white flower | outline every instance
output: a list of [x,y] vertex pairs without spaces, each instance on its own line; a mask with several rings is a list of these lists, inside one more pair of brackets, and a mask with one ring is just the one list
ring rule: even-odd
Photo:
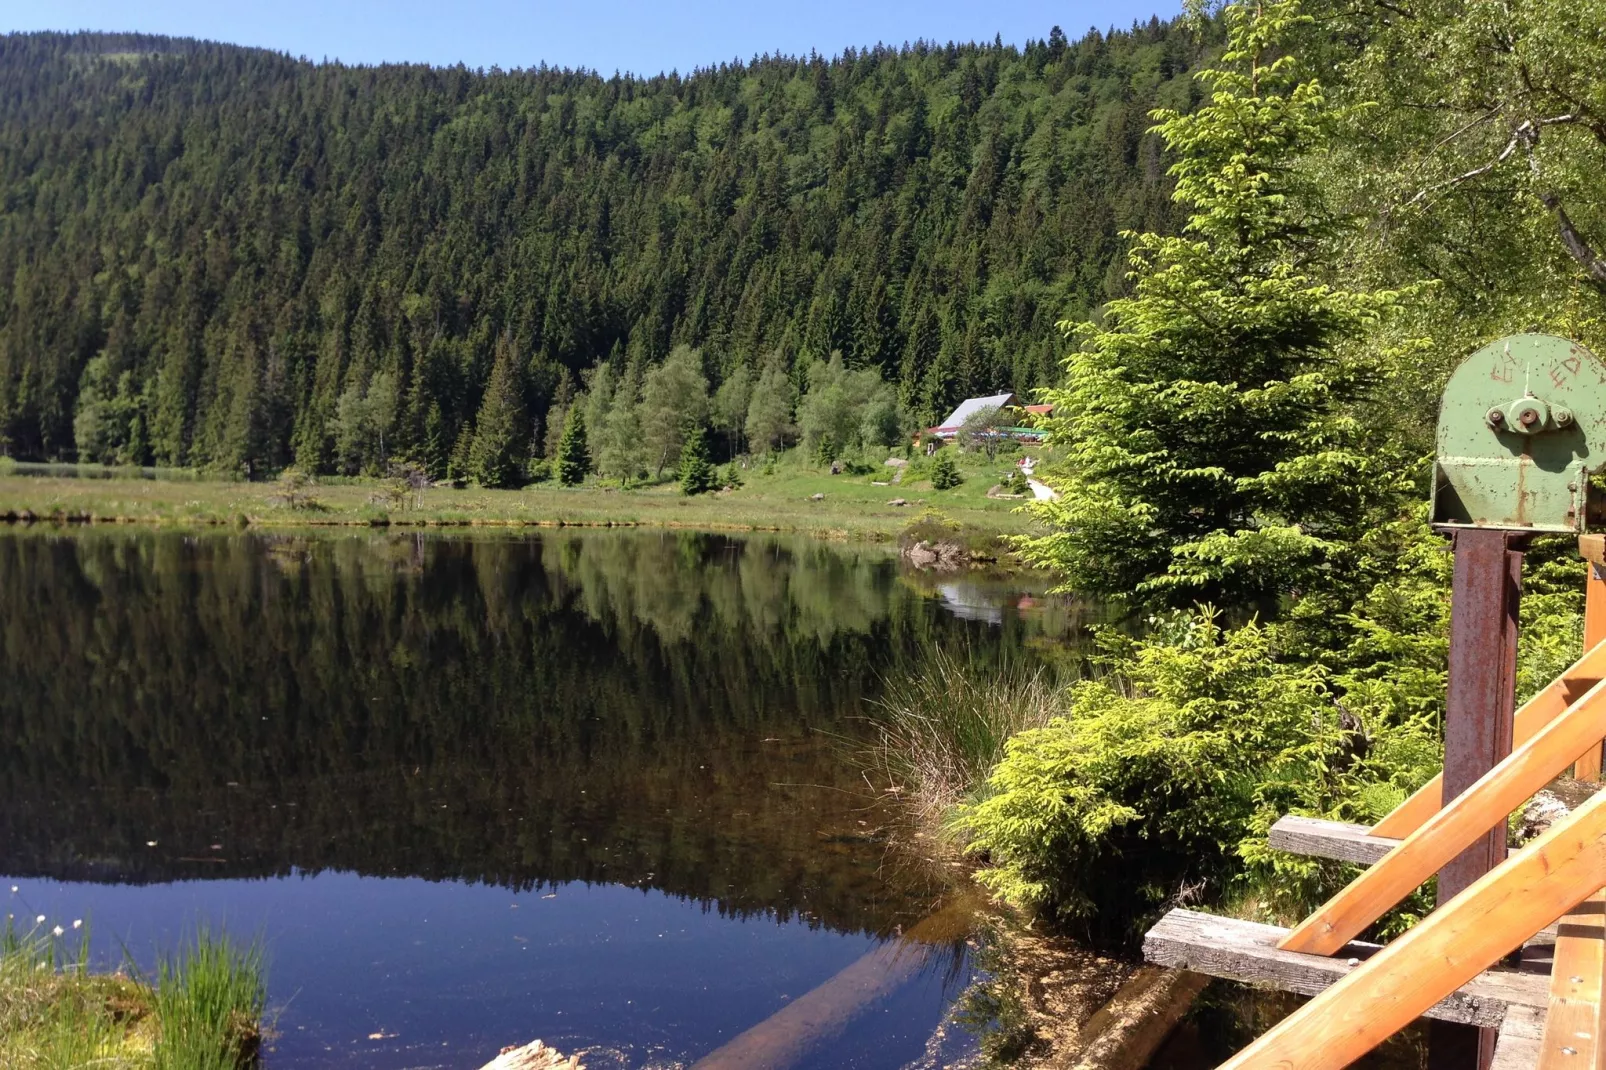
[[16,885],[12,885],[10,888],[10,892],[13,894],[17,894],[20,888]]
[[72,922],[72,928],[76,930],[81,928],[83,923],[82,919],[77,919]]
[[35,924],[43,924],[47,917],[42,914],[37,916],[35,920]]
[[64,929],[60,925],[56,925],[53,930],[53,935],[59,937],[64,935]]

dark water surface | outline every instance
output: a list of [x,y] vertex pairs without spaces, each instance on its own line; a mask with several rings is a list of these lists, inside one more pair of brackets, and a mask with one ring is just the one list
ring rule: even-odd
[[797,1066],[885,1068],[951,1065],[968,1047],[961,1033],[934,1039],[968,973],[963,929],[915,927],[952,904],[932,869],[888,846],[875,797],[850,759],[881,678],[919,669],[934,647],[966,647],[979,659],[1014,656],[1072,634],[1074,616],[1007,583],[929,583],[904,576],[884,548],[680,533],[596,533],[476,538],[351,534],[320,537],[0,530],[0,882],[19,886],[6,911],[64,922],[88,916],[101,960],[116,963],[124,946],[143,963],[202,921],[265,940],[277,1027],[269,1067],[477,1067],[503,1046],[540,1038],[602,1067],[690,1065],[875,951],[918,956],[906,978],[820,1034],[793,1041]]

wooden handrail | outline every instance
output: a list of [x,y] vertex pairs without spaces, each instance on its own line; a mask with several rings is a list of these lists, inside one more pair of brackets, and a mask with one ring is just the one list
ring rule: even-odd
[[[1520,746],[1551,722],[1582,694],[1606,676],[1606,641],[1591,646],[1583,656],[1555,680],[1516,711],[1513,720],[1513,747]],[[1433,778],[1377,823],[1370,832],[1375,836],[1404,839],[1419,828],[1442,807],[1442,774]]]
[[1355,1061],[1535,933],[1570,910],[1606,882],[1606,795],[1603,791],[1407,932],[1225,1063],[1220,1070],[1278,1067],[1284,1070],[1338,1070]]
[[[1606,681],[1602,681],[1427,821],[1387,855],[1355,879],[1291,932],[1281,946],[1287,950],[1324,955],[1333,954],[1435,873],[1475,839],[1504,824],[1510,814],[1572,762],[1592,742],[1606,736]],[[1576,904],[1592,889],[1585,889],[1565,906]]]

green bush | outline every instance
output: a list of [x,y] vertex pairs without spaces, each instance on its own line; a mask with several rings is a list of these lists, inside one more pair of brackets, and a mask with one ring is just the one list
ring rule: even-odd
[[1267,629],[1255,623],[1231,630],[1207,610],[1156,621],[1153,635],[1134,644],[1105,632],[1104,666],[1118,671],[1073,687],[1065,716],[1015,737],[988,782],[989,797],[962,811],[956,824],[991,861],[979,879],[1007,899],[1062,917],[1089,914],[1129,917],[1131,906],[1153,906],[1185,883],[1224,881],[1233,873],[1236,846],[1249,834],[1267,784],[1307,782],[1340,746],[1337,714],[1319,667],[1281,664],[1274,658]]
[[935,490],[946,490],[959,486],[964,480],[958,469],[951,450],[944,449],[938,452],[933,460],[930,471],[931,484]]
[[[1185,887],[1283,919],[1307,913],[1353,875],[1344,866],[1272,851],[1265,840],[1270,823],[1288,812],[1372,824],[1439,770],[1447,659],[1450,559],[1444,539],[1427,528],[1421,509],[1372,530],[1348,549],[1353,574],[1367,578],[1361,594],[1316,590],[1288,603],[1273,623],[1252,619],[1233,627],[1208,609],[1150,619],[1150,633],[1137,641],[1106,630],[1100,637],[1100,676],[1072,687],[1056,720],[1012,739],[982,798],[960,811],[954,824],[989,861],[981,879],[1006,897],[1062,918],[1100,913],[1104,921],[1152,910]],[[1582,567],[1568,547],[1540,544],[1531,551],[1519,651],[1519,699],[1533,694],[1579,655]],[[1410,925],[1427,904],[1415,898],[1383,921],[1385,931]]]

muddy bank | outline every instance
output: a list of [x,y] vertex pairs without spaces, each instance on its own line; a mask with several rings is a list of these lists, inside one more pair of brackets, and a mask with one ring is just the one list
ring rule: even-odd
[[999,919],[990,937],[986,966],[993,977],[972,991],[972,1016],[993,1018],[994,1028],[983,1036],[983,1048],[991,1058],[1030,1070],[1143,1070],[1204,989],[1208,979],[1181,971],[1166,970],[1095,952],[1069,939],[1042,935]]

